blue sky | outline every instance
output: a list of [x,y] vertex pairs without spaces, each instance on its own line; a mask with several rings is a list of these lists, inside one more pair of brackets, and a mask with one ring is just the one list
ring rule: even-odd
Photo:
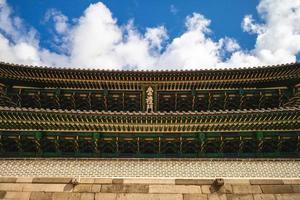
[[[65,1],[55,0],[6,0],[0,0],[0,32],[3,37],[0,41],[0,52],[9,52],[0,57],[4,61],[28,64],[70,67],[84,67],[118,69],[185,69],[234,67],[277,64],[296,61],[300,51],[300,15],[300,1],[296,0],[195,0],[155,0],[149,1],[127,0],[107,0],[103,1],[89,0],[69,0]],[[278,31],[282,25],[282,31]]]
[[[184,22],[186,17],[194,12],[202,13],[206,17],[212,21],[210,28],[213,30],[212,37],[217,39],[226,36],[232,37],[237,39],[242,47],[249,49],[253,48],[255,41],[255,36],[242,32],[241,23],[245,15],[252,14],[258,21],[256,9],[259,0],[200,0],[190,0],[186,1],[180,0],[155,0],[149,1],[127,0],[107,0],[102,2],[111,10],[119,25],[126,24],[129,20],[133,19],[136,27],[141,31],[145,31],[145,27],[154,27],[160,25],[164,25],[167,29],[171,39],[182,34],[184,30]],[[28,0],[24,1],[18,0],[7,0],[16,12],[17,15],[24,19],[24,21],[37,29],[40,34],[41,40],[46,47],[51,47],[46,41],[51,40],[51,30],[50,23],[43,22],[46,13],[50,8],[62,11],[62,13],[70,18],[79,18],[90,4],[100,2],[96,0],[68,0],[64,1],[58,0]]]

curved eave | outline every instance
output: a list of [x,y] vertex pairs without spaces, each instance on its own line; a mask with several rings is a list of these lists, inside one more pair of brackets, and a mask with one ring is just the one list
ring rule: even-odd
[[192,111],[184,112],[186,111],[178,112],[180,111],[172,112],[144,112],[140,111],[136,112],[135,111],[131,112],[127,111],[126,112],[122,111],[103,111],[81,110],[74,110],[52,109],[35,108],[15,107],[0,107],[0,112],[12,112],[33,113],[66,114],[86,115],[115,116],[190,116],[221,115],[244,114],[276,113],[279,112],[300,112],[300,107],[281,107],[277,108],[259,109],[248,109],[222,110],[214,111],[216,110],[210,111]]
[[0,131],[37,131],[70,132],[91,132],[114,133],[186,133],[209,132],[237,132],[270,131],[300,131],[300,107],[260,110],[246,110],[226,111],[204,112],[151,113],[133,112],[134,113],[114,112],[72,111],[63,110],[35,109],[16,108],[0,107]]
[[281,65],[247,68],[227,69],[205,70],[170,71],[124,71],[102,70],[74,69],[70,69],[39,67],[19,65],[4,63],[0,63],[0,80],[3,82],[14,82],[23,84],[38,85],[45,87],[83,88],[96,88],[100,89],[106,86],[108,88],[113,87],[117,84],[136,84],[138,85],[143,83],[152,84],[171,84],[175,82],[179,84],[183,82],[190,84],[193,87],[200,88],[205,86],[209,88],[222,86],[223,87],[237,87],[245,85],[255,86],[264,83],[272,83],[272,84],[285,81],[295,84],[299,83],[300,79],[300,64],[296,63]]
[[4,66],[17,67],[17,68],[21,67],[24,69],[34,70],[38,69],[49,70],[57,70],[64,71],[77,72],[79,71],[84,73],[93,72],[119,73],[126,74],[132,74],[132,73],[136,74],[155,73],[155,74],[160,73],[172,73],[170,74],[177,73],[195,73],[200,72],[198,73],[211,72],[216,72],[233,71],[237,71],[267,69],[273,69],[290,66],[298,65],[300,63],[294,62],[296,63],[289,63],[273,65],[267,65],[263,66],[263,65],[258,66],[246,67],[236,67],[218,68],[208,69],[204,67],[203,68],[199,67],[201,69],[187,70],[113,70],[101,69],[101,67],[97,68],[93,68],[85,67],[84,68],[76,67],[53,67],[45,66],[31,65],[19,64],[11,63],[0,61],[0,66]]

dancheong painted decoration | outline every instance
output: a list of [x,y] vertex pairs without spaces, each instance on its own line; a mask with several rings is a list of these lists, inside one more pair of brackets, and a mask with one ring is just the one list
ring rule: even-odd
[[65,69],[37,67],[0,63],[0,157],[300,157],[300,63],[282,65],[252,68],[187,71],[117,71]]

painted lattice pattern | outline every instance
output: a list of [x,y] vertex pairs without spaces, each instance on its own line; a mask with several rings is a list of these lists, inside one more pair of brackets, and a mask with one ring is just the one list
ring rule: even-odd
[[300,178],[300,160],[258,160],[252,159],[242,160],[215,160],[179,159],[175,160],[167,159],[154,159],[150,160],[130,159],[121,159],[109,160],[93,159],[89,160],[85,159],[35,159],[37,160],[26,159],[14,160],[4,159],[0,161],[0,176],[11,176],[26,177],[30,176],[53,177],[139,177],[147,177],[196,178],[210,178],[214,177],[233,178]]

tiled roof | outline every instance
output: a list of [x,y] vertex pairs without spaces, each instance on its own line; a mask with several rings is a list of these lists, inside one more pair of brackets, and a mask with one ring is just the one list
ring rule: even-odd
[[109,112],[65,110],[36,109],[16,108],[0,107],[0,130],[7,131],[48,131],[91,132],[114,133],[185,133],[208,132],[234,132],[257,131],[300,131],[300,108],[282,108],[272,109],[250,110],[220,111],[196,112],[175,112],[165,113],[159,112],[155,113],[135,112]]
[[0,63],[0,80],[4,82],[11,82],[34,85],[40,85],[44,87],[84,88],[98,88],[96,89],[125,87],[124,85],[132,85],[132,88],[137,88],[142,84],[174,85],[179,84],[183,84],[187,89],[198,88],[247,87],[255,87],[261,84],[278,85],[283,82],[290,84],[295,84],[299,83],[300,77],[300,65],[297,63],[283,65],[249,68],[219,69],[213,70],[161,71],[125,71],[80,69],[58,68],[42,67],[18,65],[5,63]]

